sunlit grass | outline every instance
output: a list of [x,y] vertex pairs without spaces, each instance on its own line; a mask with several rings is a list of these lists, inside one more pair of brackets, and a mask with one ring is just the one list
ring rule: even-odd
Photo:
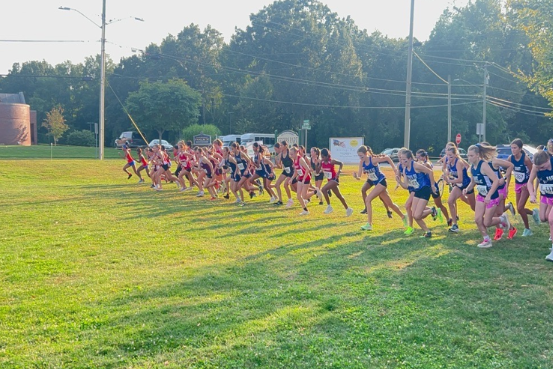
[[[361,214],[360,182],[343,175],[340,187],[356,213],[348,219],[333,197],[334,214],[323,215],[324,206],[311,203],[309,217],[300,217],[297,203],[291,210],[269,204],[267,196],[258,197],[239,209],[226,200],[211,202],[188,193],[178,193],[174,184],[168,184],[158,193],[127,178],[121,170],[125,160],[20,160],[3,162],[0,171],[0,191],[3,219],[0,236],[0,367],[103,367],[140,368],[227,367],[444,368],[550,367],[552,334],[547,319],[552,311],[551,266],[544,259],[549,247],[545,226],[536,227],[533,238],[497,242],[488,251],[476,248],[479,238],[470,211],[462,204],[460,234],[448,234],[446,226],[428,220],[435,238],[404,237],[399,218],[388,219],[379,201],[375,201],[375,231],[363,232],[358,228],[367,220]],[[388,173],[392,199],[403,205],[407,192],[393,189],[395,184]]]

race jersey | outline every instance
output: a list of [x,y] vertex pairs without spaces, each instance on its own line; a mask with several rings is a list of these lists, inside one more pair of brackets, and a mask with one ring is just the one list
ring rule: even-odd
[[550,170],[537,171],[537,177],[539,181],[539,187],[541,196],[552,198],[553,196],[553,157],[551,157],[550,162],[552,165],[552,169]]
[[134,162],[134,160],[132,156],[128,150],[126,153],[126,159],[128,163],[130,163]]
[[178,160],[182,168],[187,168],[189,163],[189,162],[188,158],[184,152],[180,152],[178,155]]
[[515,183],[518,184],[526,184],[529,179],[529,168],[525,164],[525,159],[526,155],[523,150],[521,157],[518,162],[512,154],[510,158],[511,164],[512,162],[514,166],[513,173],[514,171]]
[[[494,172],[496,175],[498,179],[504,179],[504,177],[502,173],[501,172],[500,168],[497,168],[497,169],[493,167],[493,163],[491,162],[488,163],[490,167]],[[498,186],[498,190],[502,189],[505,187],[506,183],[504,182],[503,184]]]
[[139,157],[141,162],[141,165],[145,167],[148,166],[148,163],[143,155],[139,155],[141,156]]
[[291,176],[294,172],[294,165],[292,160],[289,155],[289,150],[287,150],[287,156],[285,157],[284,158],[281,153],[281,159],[283,169],[286,174]]
[[299,154],[294,162],[294,167],[298,175],[297,178],[298,181],[307,182],[311,180],[310,175],[309,173],[305,173],[305,169],[301,166],[300,162],[301,156],[300,158]]
[[245,160],[242,159],[241,154],[242,153],[238,153],[238,155],[235,155],[236,165],[241,175],[244,175],[246,173],[247,169]]
[[205,163],[201,161],[200,162],[200,168],[208,175],[206,176],[211,176],[212,173],[209,164]]
[[386,178],[382,172],[381,172],[378,164],[374,165],[372,161],[372,156],[369,156],[369,161],[368,165],[364,159],[362,162],[363,172],[367,174],[368,175],[368,179],[376,185]]
[[321,161],[321,167],[323,171],[325,179],[326,177],[328,181],[332,180],[336,180],[336,174],[335,167],[331,160],[327,160],[329,161]]
[[430,187],[430,180],[428,174],[420,172],[416,172],[414,168],[414,162],[411,162],[410,168],[406,168],[405,173],[407,179],[410,187],[416,192],[424,187]]
[[[487,196],[492,186],[492,182],[489,177],[481,172],[481,168],[484,162],[481,159],[475,168],[473,164],[471,167],[471,173],[477,189],[478,193],[483,197]],[[491,198],[494,199],[498,198],[499,194],[497,190],[492,194]]]
[[[457,168],[457,164],[460,158],[456,158],[454,162],[449,164],[448,165],[449,172],[452,177],[456,179],[460,178],[459,177],[459,174]],[[456,183],[457,186],[463,188],[467,187],[470,183],[471,179],[469,178],[468,173],[466,167],[463,166],[462,175],[463,175],[463,179],[462,183]]]

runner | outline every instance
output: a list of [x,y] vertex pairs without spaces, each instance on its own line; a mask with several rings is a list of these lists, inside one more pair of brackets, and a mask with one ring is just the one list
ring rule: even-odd
[[[437,209],[436,216],[434,220],[438,219],[443,223],[443,215],[445,215],[446,219],[449,219],[449,215],[447,210],[445,206],[443,205],[442,200],[442,195],[437,184],[435,184],[436,192],[432,192],[431,195],[434,201],[434,203]],[[425,150],[421,149],[416,152],[416,158],[418,162],[433,171],[433,165],[429,159],[428,154]]]
[[137,174],[140,180],[139,183],[143,181],[141,175],[137,172],[134,159],[133,159],[130,148],[126,145],[122,145],[122,149],[125,154],[125,155],[127,162],[123,168],[123,170],[128,176],[127,180],[128,179],[132,178],[132,173],[127,172],[127,168],[131,167],[133,170],[135,174]]
[[509,222],[506,215],[496,216],[496,210],[499,203],[499,194],[497,190],[499,186],[499,179],[496,173],[492,168],[490,162],[497,153],[496,148],[483,143],[479,143],[469,147],[467,155],[471,168],[472,177],[471,182],[467,188],[462,191],[466,194],[476,186],[479,195],[476,197],[475,214],[475,221],[484,241],[477,245],[481,248],[488,248],[492,247],[492,242],[487,232],[488,227],[499,225],[505,228],[509,228]]
[[450,146],[446,151],[447,162],[446,167],[446,175],[443,176],[444,182],[451,186],[450,193],[448,200],[448,205],[451,213],[451,217],[447,223],[451,222],[449,231],[455,233],[459,232],[458,221],[458,210],[457,200],[461,198],[469,202],[469,204],[473,204],[475,201],[474,191],[467,192],[465,197],[463,192],[469,185],[471,181],[467,171],[470,165],[460,157],[459,152],[456,146]]
[[294,204],[291,196],[289,180],[286,180],[294,175],[294,168],[292,159],[290,157],[288,144],[285,140],[280,143],[275,143],[275,150],[278,150],[278,154],[275,160],[277,164],[277,167],[283,169],[283,171],[278,178],[275,186],[278,198],[278,201],[274,204],[279,205],[283,205],[282,193],[280,187],[283,182],[288,200],[286,206],[286,207],[290,207]]
[[140,178],[139,183],[143,183],[144,181],[140,174],[141,171],[145,170],[146,174],[150,177],[150,175],[148,167],[148,162],[142,153],[142,149],[141,148],[137,148],[138,161],[139,160],[141,164],[142,165],[138,168],[137,173]]
[[[330,204],[330,191],[332,191],[341,202],[346,210],[346,216],[348,217],[353,214],[353,209],[349,207],[341,193],[339,187],[339,179],[343,166],[343,162],[332,159],[330,152],[327,148],[321,149],[321,158],[320,165],[323,175],[327,180],[327,182],[320,190],[324,196],[327,206],[324,212],[325,214],[329,214],[333,212],[333,208]],[[338,172],[334,171],[336,165],[340,166]]]
[[291,160],[293,160],[294,170],[294,175],[286,180],[291,183],[295,180],[297,188],[297,198],[303,210],[299,215],[308,215],[309,213],[307,208],[306,201],[310,185],[310,169],[306,161],[301,155],[301,151],[294,147],[289,150]]
[[[546,151],[540,150],[534,156],[534,162],[527,185],[529,192],[531,203],[536,203],[536,193],[533,184],[534,181],[537,177],[540,191],[540,208],[539,215],[542,222],[548,222],[549,224],[550,242],[553,238],[553,213],[551,210],[553,207],[553,158]],[[546,261],[553,261],[553,244],[550,252],[546,257]]]

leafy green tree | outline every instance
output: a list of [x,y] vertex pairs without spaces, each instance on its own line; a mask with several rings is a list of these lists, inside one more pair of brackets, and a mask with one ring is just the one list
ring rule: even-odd
[[175,79],[167,82],[156,82],[152,83],[146,82],[141,83],[139,90],[135,92],[130,93],[126,101],[126,105],[128,110],[138,125],[143,130],[156,130],[161,141],[164,131],[180,131],[185,127],[197,123],[201,101],[201,95],[187,85],[184,81]]
[[46,113],[46,118],[41,125],[48,130],[48,135],[51,136],[54,141],[54,145],[56,145],[58,140],[62,137],[63,133],[69,129],[69,126],[65,122],[63,115],[64,110],[60,105],[54,107],[50,112]]

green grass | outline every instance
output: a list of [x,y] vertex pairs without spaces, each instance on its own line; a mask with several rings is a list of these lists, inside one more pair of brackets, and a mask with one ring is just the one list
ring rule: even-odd
[[[347,219],[333,197],[334,214],[323,215],[324,207],[311,204],[311,215],[300,218],[298,206],[288,210],[269,205],[267,196],[259,197],[240,209],[223,200],[213,202],[178,192],[170,183],[159,193],[126,178],[121,169],[125,162],[88,160],[3,160],[0,170],[0,198],[3,213],[0,243],[0,367],[7,368],[371,368],[551,368],[553,334],[550,326],[552,265],[543,260],[549,249],[546,226],[536,227],[533,238],[497,242],[492,249],[478,250],[479,235],[464,204],[458,235],[448,234],[445,226],[429,221],[436,237],[431,240],[403,236],[397,215],[390,221],[377,201],[375,230],[371,233],[358,230],[366,220],[358,213],[362,206],[359,190],[362,183],[343,176],[341,188],[356,213]],[[406,191],[391,192],[394,201],[404,203]]]
[[[54,159],[93,159],[98,158],[97,149],[93,147],[81,147],[60,145],[56,146],[42,145],[24,146],[10,146],[0,145],[0,159],[50,159],[51,157]],[[122,157],[121,150],[117,150],[112,147],[106,147],[104,151],[104,159],[117,159]],[[135,151],[133,148],[133,155]]]

